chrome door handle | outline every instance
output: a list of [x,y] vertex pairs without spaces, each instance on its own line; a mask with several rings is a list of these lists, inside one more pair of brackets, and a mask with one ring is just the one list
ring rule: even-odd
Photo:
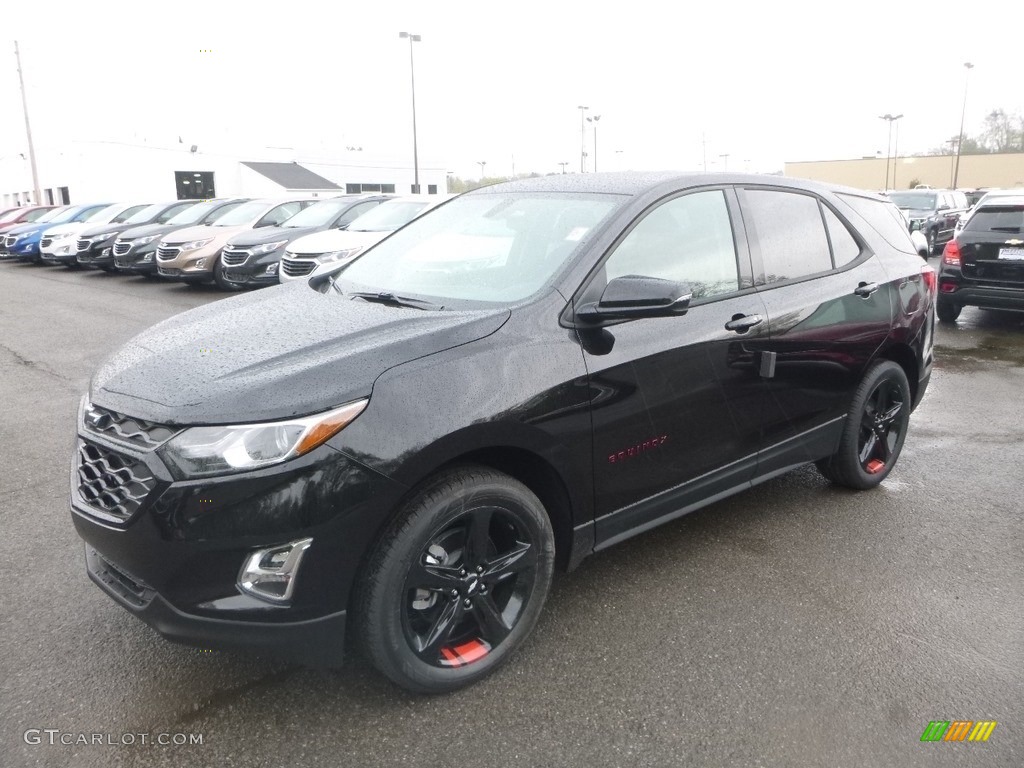
[[737,314],[728,322],[724,326],[726,330],[740,333],[744,333],[751,328],[760,324],[764,320],[759,314],[745,315]]
[[861,297],[866,298],[878,290],[879,286],[877,283],[871,283],[861,282],[854,291],[854,294]]

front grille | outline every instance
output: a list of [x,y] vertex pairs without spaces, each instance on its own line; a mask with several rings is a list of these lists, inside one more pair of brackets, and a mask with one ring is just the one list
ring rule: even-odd
[[170,247],[161,245],[157,249],[157,259],[167,261],[172,260],[177,257],[181,250],[179,247]]
[[103,516],[122,522],[126,521],[135,514],[148,494],[156,487],[157,481],[144,463],[81,439],[79,443],[78,490],[84,502]]
[[113,247],[113,254],[116,256],[122,256],[128,254],[132,247],[132,243],[129,241],[125,241],[117,240]]
[[156,448],[179,431],[168,426],[128,416],[91,404],[86,411],[84,420],[86,430],[145,449]]
[[9,249],[14,246],[17,240],[17,236],[7,236],[4,241],[5,247]]
[[226,266],[239,266],[244,264],[250,255],[248,250],[229,248],[222,249],[222,263]]
[[102,582],[103,586],[115,593],[127,602],[138,608],[142,608],[148,605],[155,595],[155,591],[143,582],[112,563],[101,555],[94,549],[86,544],[86,560],[89,571]]
[[50,237],[45,237],[40,240],[40,247],[43,248],[49,247],[53,243],[54,238]]
[[317,267],[317,262],[305,260],[282,260],[282,270],[284,274],[290,277],[299,277],[308,275]]
[[87,239],[82,238],[77,240],[76,246],[76,250],[79,254],[87,251],[91,248],[92,244],[92,239]]

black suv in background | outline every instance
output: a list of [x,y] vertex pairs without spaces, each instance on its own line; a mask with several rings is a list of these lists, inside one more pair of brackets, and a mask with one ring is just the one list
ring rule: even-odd
[[209,224],[248,200],[248,198],[232,198],[207,200],[188,207],[163,223],[136,227],[121,233],[113,243],[112,250],[115,267],[118,271],[133,273],[149,277],[156,277],[156,250],[163,235],[189,227]]
[[593,174],[526,179],[477,189],[444,203],[367,250],[342,271],[189,310],[146,330],[107,360],[95,374],[79,410],[70,504],[91,579],[115,601],[171,639],[211,648],[240,647],[273,651],[313,664],[339,664],[348,631],[381,672],[407,689],[437,694],[476,682],[509,659],[537,622],[556,567],[571,568],[591,554],[809,462],[838,486],[874,489],[895,467],[933,367],[935,271],[919,259],[899,211],[878,195],[761,175]]
[[170,219],[196,205],[198,201],[190,200],[160,203],[147,206],[122,222],[99,225],[87,229],[80,233],[77,241],[75,258],[79,265],[98,268],[110,272],[116,271],[114,261],[113,248],[115,240],[124,231],[151,224],[159,225],[166,224]]
[[345,229],[352,221],[389,198],[385,196],[346,195],[320,201],[300,211],[279,226],[254,229],[231,238],[221,252],[222,278],[218,285],[236,289],[279,284],[278,273],[280,262],[287,244],[304,235],[329,229]]
[[946,245],[940,265],[937,310],[938,318],[945,322],[954,322],[965,305],[994,309],[1024,310],[1024,192],[1019,196],[991,197],[977,206],[957,238]]
[[960,217],[968,212],[969,207],[966,195],[960,190],[920,190],[892,191],[888,193],[889,200],[906,213],[910,221],[910,231],[919,230],[924,234],[927,240],[930,253],[935,253],[945,243],[953,239],[955,226]]

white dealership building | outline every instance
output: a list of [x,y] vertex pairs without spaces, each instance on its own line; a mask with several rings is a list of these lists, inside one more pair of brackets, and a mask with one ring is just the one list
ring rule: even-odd
[[[273,197],[291,194],[330,195],[365,192],[408,194],[415,192],[412,158],[379,157],[355,148],[334,155],[298,152],[284,148],[262,148],[251,151],[239,148],[198,146],[186,143],[156,145],[145,142],[73,141],[57,147],[37,148],[36,157],[41,200],[35,201],[30,163],[24,154],[15,153],[0,157],[0,203],[4,207],[37,202],[44,204],[82,203],[112,201],[160,201],[177,199],[243,196],[248,197]],[[445,194],[447,179],[445,165],[427,160],[418,167],[421,194]]]

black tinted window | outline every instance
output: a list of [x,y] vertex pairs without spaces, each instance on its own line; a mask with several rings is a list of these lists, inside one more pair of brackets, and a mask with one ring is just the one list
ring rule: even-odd
[[771,283],[831,270],[832,260],[817,197],[781,191],[746,190],[744,197],[744,217],[749,219],[760,247],[767,282]]
[[903,252],[917,254],[916,248],[910,237],[907,221],[896,207],[890,202],[846,194],[838,194],[837,197],[848,205],[878,233],[889,245]]
[[840,220],[832,210],[826,206],[822,206],[832,247],[835,266],[840,267],[858,258],[861,252],[859,245],[844,223]]
[[619,245],[606,263],[607,280],[626,275],[642,275],[674,280],[688,285],[695,299],[711,296],[737,290],[739,286],[736,251],[724,192],[717,190],[686,195],[661,204],[641,220]]
[[988,232],[1017,234],[1024,230],[1024,206],[985,206],[975,210],[964,228],[965,232],[979,233]]

